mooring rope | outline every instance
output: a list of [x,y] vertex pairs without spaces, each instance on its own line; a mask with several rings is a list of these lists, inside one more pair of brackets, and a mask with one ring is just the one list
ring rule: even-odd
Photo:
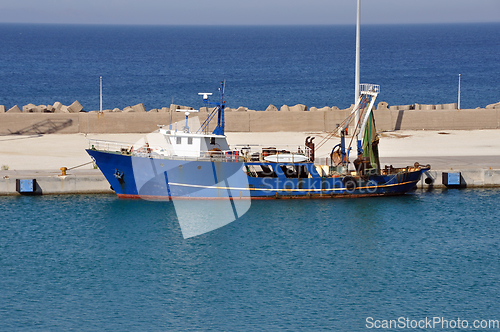
[[66,169],[68,170],[74,169],[76,168],[90,164],[94,162],[95,161],[91,161],[80,165],[69,168]]

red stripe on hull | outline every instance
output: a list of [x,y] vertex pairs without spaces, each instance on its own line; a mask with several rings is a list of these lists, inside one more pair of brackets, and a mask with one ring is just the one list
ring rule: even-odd
[[360,198],[373,197],[392,196],[396,196],[406,194],[403,192],[401,193],[386,193],[364,194],[343,194],[327,195],[329,194],[321,195],[314,195],[306,196],[308,195],[293,196],[289,195],[271,196],[245,197],[235,197],[231,198],[225,197],[172,197],[158,196],[140,195],[120,194],[116,195],[121,199],[140,199],[156,201],[186,200],[224,200],[228,199],[235,200],[260,200],[297,199],[321,199],[344,198]]

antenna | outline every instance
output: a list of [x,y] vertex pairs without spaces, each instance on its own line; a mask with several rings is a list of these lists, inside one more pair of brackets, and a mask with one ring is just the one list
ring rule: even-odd
[[[172,130],[172,111],[171,107],[169,107],[170,117],[169,131],[170,130]],[[174,101],[174,97],[172,97],[172,103],[171,103],[172,105]]]
[[203,100],[208,100],[208,97],[212,95],[212,93],[198,93],[198,95],[202,95],[203,96]]
[[189,132],[188,119],[190,114],[194,112],[199,112],[199,110],[189,109],[176,109],[176,112],[184,112],[185,114],[185,118],[186,124],[185,122],[184,132],[188,133]]

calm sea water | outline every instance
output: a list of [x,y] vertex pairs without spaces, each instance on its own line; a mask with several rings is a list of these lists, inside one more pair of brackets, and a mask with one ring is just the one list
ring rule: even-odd
[[[247,106],[251,109],[264,110],[270,103],[276,106],[302,104],[319,107],[327,106],[349,107],[354,101],[355,26],[259,27],[198,27],[33,25],[0,24],[0,37],[2,51],[0,55],[0,105],[53,104],[56,100],[68,105],[78,99],[87,111],[99,109],[99,75],[104,77],[104,108],[121,108],[143,102],[147,109],[169,106],[171,102],[197,107],[201,105],[197,92],[215,92],[221,80],[227,81],[226,99],[229,107]],[[458,100],[458,74],[462,74],[462,108],[482,107],[499,101],[498,82],[500,75],[500,24],[458,24],[452,25],[362,25],[361,82],[381,84],[380,101],[387,101],[390,105],[454,103]]]
[[248,213],[238,220],[222,228],[198,237],[183,240],[172,204],[135,200],[121,200],[113,196],[70,196],[0,197],[0,320],[3,331],[66,330],[91,331],[278,331],[366,331],[366,318],[419,320],[438,316],[448,320],[467,320],[471,326],[474,320],[500,319],[499,299],[500,247],[498,212],[499,189],[416,192],[402,197],[328,200],[254,201]]

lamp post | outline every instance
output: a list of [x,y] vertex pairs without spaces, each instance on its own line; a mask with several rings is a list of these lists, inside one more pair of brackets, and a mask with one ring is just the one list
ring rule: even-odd
[[102,76],[100,76],[100,113],[104,112],[103,111],[102,106]]

